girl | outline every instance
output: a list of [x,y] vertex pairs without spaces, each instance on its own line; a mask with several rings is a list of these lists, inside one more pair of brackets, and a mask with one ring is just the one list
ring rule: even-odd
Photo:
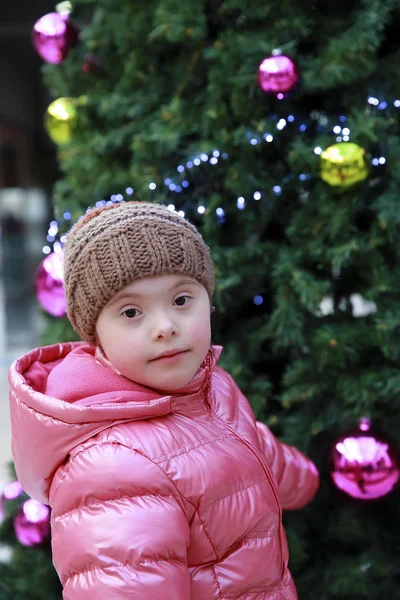
[[65,285],[69,320],[84,341],[37,348],[16,361],[10,369],[10,395],[14,461],[19,480],[28,494],[51,507],[53,561],[62,583],[64,600],[217,600],[294,600],[298,597],[288,568],[288,549],[282,523],[282,509],[301,508],[313,498],[319,484],[315,466],[297,450],[278,441],[263,423],[256,422],[251,406],[228,373],[216,365],[222,348],[211,344],[210,312],[215,281],[209,249],[194,226],[164,206],[139,202],[128,202],[90,211],[75,225],[68,237],[65,250]]

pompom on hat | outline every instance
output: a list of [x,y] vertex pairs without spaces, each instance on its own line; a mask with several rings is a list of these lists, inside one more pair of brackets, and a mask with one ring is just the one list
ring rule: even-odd
[[76,224],[68,234],[64,254],[64,284],[67,301],[69,320],[82,339],[96,345],[95,327],[100,312],[116,293],[129,284],[144,277],[168,274],[180,274],[191,276],[204,285],[211,300],[214,289],[214,271],[210,250],[197,230],[189,221],[159,204],[129,201],[90,210]]

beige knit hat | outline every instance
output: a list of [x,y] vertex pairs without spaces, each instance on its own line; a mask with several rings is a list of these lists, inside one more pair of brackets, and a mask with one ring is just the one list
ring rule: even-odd
[[210,252],[197,229],[185,219],[163,205],[145,202],[134,202],[130,201],[90,210],[84,217],[80,219],[67,236],[64,255],[64,284],[67,301],[69,320],[82,339],[92,344],[96,344],[95,327],[97,319],[102,309],[114,295],[124,287],[134,281],[145,277],[166,274],[184,274],[194,278],[204,285],[211,300],[214,289],[214,271]]

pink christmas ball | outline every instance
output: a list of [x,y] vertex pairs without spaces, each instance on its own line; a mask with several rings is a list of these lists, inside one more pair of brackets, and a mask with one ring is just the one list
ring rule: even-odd
[[62,317],[66,316],[67,309],[67,305],[65,293],[63,285],[63,252],[53,252],[44,258],[37,269],[35,280],[36,292],[37,299],[44,310],[51,315],[57,317]]
[[52,12],[45,15],[38,20],[35,24],[32,31],[32,42],[35,49],[42,59],[47,62],[53,64],[60,64],[65,58],[72,47],[75,46],[78,40],[78,32],[74,25],[69,22],[67,15],[62,15],[56,12]]
[[358,427],[343,434],[336,440],[330,452],[328,459],[330,475],[335,487],[352,498],[363,501],[369,501],[381,498],[392,492],[400,478],[400,465],[397,451],[392,440],[386,436],[374,430],[367,419],[363,419]]
[[5,504],[7,501],[14,500],[24,495],[24,491],[19,481],[12,481],[5,486],[1,495],[0,500],[0,523],[4,520],[6,516]]
[[50,537],[50,511],[49,507],[33,499],[30,499],[25,501],[20,510],[14,519],[14,528],[17,539],[22,545],[30,547],[42,544]]
[[264,92],[276,94],[288,92],[294,87],[298,80],[298,70],[296,65],[292,59],[284,55],[273,55],[264,59],[259,66],[258,77],[259,85]]

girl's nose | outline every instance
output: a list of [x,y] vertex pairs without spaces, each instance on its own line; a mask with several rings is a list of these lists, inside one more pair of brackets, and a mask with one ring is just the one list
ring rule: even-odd
[[158,317],[155,324],[153,328],[153,340],[168,339],[177,334],[177,328],[173,321],[165,315]]

